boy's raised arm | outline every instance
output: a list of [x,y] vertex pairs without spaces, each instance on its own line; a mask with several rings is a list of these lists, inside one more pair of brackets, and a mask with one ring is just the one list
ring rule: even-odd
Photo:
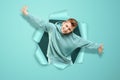
[[39,19],[35,17],[28,13],[28,8],[29,7],[25,6],[21,9],[21,11],[23,15],[27,20],[29,22],[33,25],[34,25],[34,28],[38,29],[42,28],[44,31],[49,32],[53,27],[55,25],[45,20],[41,19]]

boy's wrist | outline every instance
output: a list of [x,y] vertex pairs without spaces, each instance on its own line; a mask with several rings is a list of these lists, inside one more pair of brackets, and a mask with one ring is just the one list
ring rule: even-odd
[[29,12],[24,12],[24,16],[25,14],[27,17],[28,13]]

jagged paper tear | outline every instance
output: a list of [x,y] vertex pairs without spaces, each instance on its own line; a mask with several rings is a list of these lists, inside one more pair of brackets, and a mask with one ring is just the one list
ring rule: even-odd
[[[44,31],[40,30],[36,30],[33,35],[33,40],[35,41],[36,47],[35,56],[39,63],[43,65],[48,65],[49,63],[41,49],[39,45],[38,44],[41,40],[44,33]],[[49,15],[49,20],[57,20],[55,21],[60,20],[65,20],[69,18],[69,17],[66,10],[61,10],[63,11],[56,12]],[[82,38],[87,39],[87,24],[84,22],[82,22],[78,20],[78,28],[80,32]],[[84,48],[82,48],[78,53],[78,54],[75,60],[75,63],[83,63],[84,55]],[[56,67],[63,69],[67,67],[69,65],[65,65],[57,63],[53,65],[57,66]]]

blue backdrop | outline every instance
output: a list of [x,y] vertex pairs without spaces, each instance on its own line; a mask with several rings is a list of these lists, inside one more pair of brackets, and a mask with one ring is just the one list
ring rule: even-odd
[[[120,27],[120,1],[118,0],[48,0],[25,0],[1,0],[0,3],[0,80],[71,80],[75,79],[76,80],[80,79],[85,80],[120,80],[120,61],[119,63],[120,57],[120,49],[119,51],[120,39],[119,33]],[[70,16],[80,20],[85,21],[88,25],[88,36],[89,40],[100,43],[104,43],[104,55],[100,58],[97,54],[87,53],[85,55],[84,63],[82,64],[75,64],[72,66],[64,70],[59,70],[54,67],[50,65],[45,67],[39,65],[34,56],[35,46],[34,42],[32,40],[32,35],[34,31],[34,30],[21,16],[21,8],[26,4],[29,8],[29,12],[35,16],[47,19],[49,14],[56,11],[67,9],[69,13]]]

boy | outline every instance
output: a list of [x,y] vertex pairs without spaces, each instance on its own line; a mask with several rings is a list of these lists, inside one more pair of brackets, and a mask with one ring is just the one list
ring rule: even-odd
[[49,62],[54,64],[56,61],[62,63],[67,64],[71,64],[71,57],[70,59],[71,54],[76,48],[81,47],[81,48],[84,47],[91,49],[96,49],[101,54],[103,50],[103,46],[102,44],[100,45],[96,43],[90,42],[92,41],[85,40],[73,33],[74,30],[78,25],[77,21],[75,19],[71,18],[61,23],[58,22],[55,24],[48,22],[47,22],[43,20],[39,20],[35,18],[28,13],[27,8],[25,5],[22,9],[22,11],[23,15],[29,19],[33,22],[39,26],[34,28],[38,29],[42,29],[48,33],[49,37],[49,42],[47,51],[47,55]]

